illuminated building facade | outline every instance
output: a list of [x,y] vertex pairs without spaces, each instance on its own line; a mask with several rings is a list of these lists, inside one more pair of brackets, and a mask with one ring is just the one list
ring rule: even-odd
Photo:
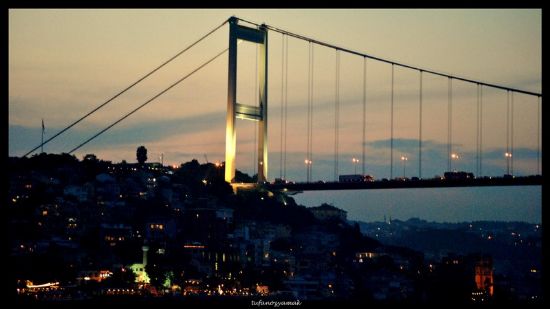
[[494,285],[492,258],[490,257],[482,257],[476,262],[475,267],[475,281],[478,292],[484,292],[486,295],[493,296],[493,283]]

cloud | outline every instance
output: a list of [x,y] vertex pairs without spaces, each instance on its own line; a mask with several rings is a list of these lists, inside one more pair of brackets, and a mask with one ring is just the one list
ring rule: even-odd
[[143,122],[126,127],[120,128],[106,134],[95,142],[97,146],[119,144],[119,143],[132,144],[143,142],[154,141],[183,133],[188,134],[213,130],[217,128],[222,129],[224,125],[225,116],[225,112],[214,112],[183,118],[158,121]]
[[[96,147],[103,147],[112,146],[131,145],[155,141],[177,135],[211,131],[212,130],[223,130],[225,122],[225,112],[212,112],[183,118],[158,121],[141,122],[119,127],[114,127],[91,142]],[[9,151],[10,155],[22,154],[40,143],[40,128],[17,125],[9,125]],[[69,151],[73,147],[84,141],[104,128],[96,126],[90,126],[85,128],[77,126],[58,137],[44,147],[49,147],[50,151],[57,152]],[[60,131],[62,127],[50,127],[46,126],[46,132],[45,139]],[[57,147],[66,147],[58,150]]]
[[[537,149],[522,147],[520,148],[515,148],[513,151],[513,155],[516,160],[523,159],[537,159]],[[486,152],[483,153],[483,157],[487,159],[503,159],[506,152],[506,148],[497,148],[499,149],[494,149],[490,151]]]
[[[414,152],[418,151],[419,142],[418,139],[394,138],[393,141],[393,147],[398,150],[406,152]],[[433,151],[434,150],[442,151],[447,149],[447,144],[431,140],[422,140],[422,146],[423,150]],[[373,141],[365,142],[365,146],[370,147],[374,149],[389,149],[391,146],[391,139],[382,139]],[[457,143],[452,145],[458,145]]]

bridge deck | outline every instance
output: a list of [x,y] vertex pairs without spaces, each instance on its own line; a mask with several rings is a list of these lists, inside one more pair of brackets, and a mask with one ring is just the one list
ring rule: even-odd
[[407,180],[406,181],[400,180],[376,181],[372,182],[328,182],[304,183],[268,184],[265,186],[272,190],[295,191],[329,190],[372,189],[389,189],[412,188],[430,188],[453,187],[472,187],[495,186],[514,186],[537,185],[542,185],[543,181],[542,176],[529,176],[527,177],[501,178],[501,177],[465,179],[445,179],[441,180],[437,179]]

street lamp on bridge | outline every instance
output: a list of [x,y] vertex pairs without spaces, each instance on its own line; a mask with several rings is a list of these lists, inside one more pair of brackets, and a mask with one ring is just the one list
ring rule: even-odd
[[308,184],[311,180],[311,170],[312,160],[310,160],[306,158],[304,161],[304,162],[306,166],[306,177]]
[[403,164],[403,180],[405,180],[406,170],[406,162],[408,161],[408,157],[406,156],[401,156],[401,160]]
[[507,166],[507,175],[510,175],[510,161],[512,157],[512,153],[508,152],[506,152],[505,155]]
[[459,159],[459,155],[455,153],[452,153],[451,156],[451,171],[453,171],[452,166],[452,160],[457,160]]
[[357,163],[359,163],[359,159],[358,159],[354,157],[352,158],[352,162],[354,165],[354,172],[355,170],[354,174],[357,174]]

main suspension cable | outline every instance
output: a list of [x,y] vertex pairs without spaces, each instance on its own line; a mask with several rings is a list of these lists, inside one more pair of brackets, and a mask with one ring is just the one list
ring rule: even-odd
[[136,85],[156,72],[166,65],[174,60],[213,33],[219,29],[229,21],[225,20],[224,22],[185,48],[169,59],[164,62],[160,65],[148,73],[143,76],[133,83],[109,99],[92,110],[51,137],[23,155],[25,157],[44,145],[48,143],[77,124],[108,104],[118,97],[132,88]]
[[219,57],[226,52],[230,48],[226,48],[215,56],[210,59],[192,71],[188,74],[178,80],[168,87],[163,90],[162,91],[145,102],[122,117],[94,135],[68,152],[70,154],[77,150],[88,143],[108,130],[128,117],[136,112],[168,91],[204,67]]
[[466,82],[499,89],[508,90],[529,95],[538,96],[542,96],[542,94],[504,86],[493,84],[462,77],[456,76],[414,66],[394,61],[355,51],[345,48],[321,41],[288,31],[270,25],[262,24],[262,25],[240,18],[236,18],[242,21],[258,27],[262,26],[270,30],[274,31],[302,40],[308,41],[312,43],[359,56],[368,58],[382,62],[414,70],[423,71],[427,73],[439,76],[451,78]]

